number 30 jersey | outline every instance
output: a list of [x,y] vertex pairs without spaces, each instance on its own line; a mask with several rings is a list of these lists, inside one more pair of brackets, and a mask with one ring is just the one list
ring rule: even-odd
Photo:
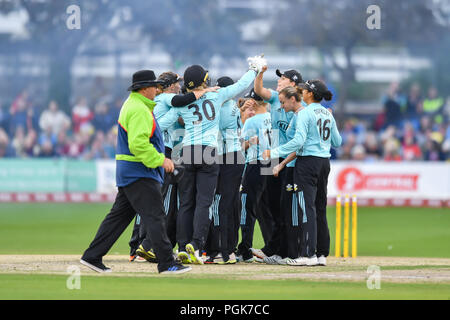
[[218,140],[220,113],[220,108],[225,101],[230,99],[237,95],[248,87],[252,83],[256,76],[256,71],[250,70],[238,81],[234,84],[220,89],[216,92],[209,92],[205,94],[200,98],[191,104],[181,108],[173,108],[158,122],[162,130],[168,125],[172,124],[180,115],[183,119],[185,124],[185,135],[183,141],[183,146],[196,145],[204,145],[218,148]]
[[335,120],[332,114],[324,107],[318,103],[312,103],[298,113],[297,118],[295,135],[289,142],[271,151],[271,158],[283,157],[288,155],[293,152],[296,152],[298,156],[313,156],[327,158],[331,158],[330,150],[331,146],[338,147],[342,144],[342,139],[337,128]]

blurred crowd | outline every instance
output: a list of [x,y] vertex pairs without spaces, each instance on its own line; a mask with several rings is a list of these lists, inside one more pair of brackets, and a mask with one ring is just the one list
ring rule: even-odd
[[[10,105],[0,106],[0,158],[9,157],[25,158],[30,157],[63,157],[88,160],[95,159],[114,159],[115,155],[118,116],[123,102],[121,98],[111,102],[107,99],[95,99],[95,104],[85,97],[79,98],[70,109],[70,114],[63,111],[54,100],[44,107],[36,106],[26,91],[22,91]],[[450,106],[434,87],[425,89],[414,83],[406,94],[402,92],[398,83],[392,83],[382,102],[384,111],[367,119],[348,117],[340,125],[340,132],[343,138],[343,145],[333,154],[333,158],[343,160],[374,161],[378,160],[393,161],[411,161],[415,160],[436,161],[450,160],[450,133],[449,110]]]
[[53,157],[63,157],[79,159],[107,159],[115,157],[117,130],[116,124],[123,100],[117,100],[114,104],[99,100],[94,106],[90,105],[87,98],[79,98],[70,109],[70,115],[63,111],[55,101],[51,101],[46,108],[41,108],[34,103],[25,90],[16,98],[10,106],[0,107],[0,157],[19,157],[23,158],[36,157],[46,158]]
[[371,120],[365,120],[350,118],[341,123],[340,132],[343,138],[343,144],[336,154],[336,159],[345,160],[374,161],[378,160],[391,161],[412,161],[416,160],[431,161],[443,161],[450,160],[450,139],[449,104],[446,98],[441,96],[436,88],[432,87],[424,89],[417,84],[412,84],[406,93],[402,92],[398,83],[392,83],[387,93],[382,99],[383,111]]

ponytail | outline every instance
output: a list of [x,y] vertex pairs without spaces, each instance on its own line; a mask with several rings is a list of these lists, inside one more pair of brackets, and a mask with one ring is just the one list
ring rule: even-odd
[[325,92],[323,96],[323,98],[327,101],[328,101],[332,100],[333,96],[333,95],[329,90]]

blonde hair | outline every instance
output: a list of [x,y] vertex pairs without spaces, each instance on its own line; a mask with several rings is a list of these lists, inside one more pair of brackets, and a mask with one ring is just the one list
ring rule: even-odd
[[208,86],[205,82],[201,84],[201,85],[191,89],[186,88],[186,92],[191,92],[195,90],[200,90],[207,89],[208,87]]
[[237,104],[239,109],[240,109],[244,106],[245,102],[249,100],[248,98],[239,98]]
[[291,99],[289,98],[294,97],[297,102],[300,102],[302,98],[302,89],[297,86],[293,87],[291,86],[287,86],[289,87],[286,87],[279,92],[279,95],[283,94],[287,99]]

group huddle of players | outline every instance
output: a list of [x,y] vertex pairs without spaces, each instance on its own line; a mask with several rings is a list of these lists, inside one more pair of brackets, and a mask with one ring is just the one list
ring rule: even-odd
[[[158,78],[162,83],[158,88],[153,114],[164,136],[165,156],[174,161],[176,174],[166,174],[162,188],[166,218],[166,231],[178,260],[184,264],[233,264],[238,262],[292,265],[325,265],[329,250],[330,240],[326,216],[326,192],[329,170],[330,146],[337,147],[342,142],[331,111],[320,105],[322,99],[331,100],[332,94],[321,80],[305,81],[297,70],[275,71],[279,78],[275,90],[263,87],[263,77],[268,68],[264,57],[249,58],[249,70],[236,82],[228,76],[219,77],[213,88],[208,71],[197,64],[187,68],[182,78],[172,72],[162,73]],[[157,261],[138,213],[130,242],[130,261]],[[265,246],[259,250],[252,247],[256,220],[259,225]],[[253,88],[245,93],[253,82]]]

